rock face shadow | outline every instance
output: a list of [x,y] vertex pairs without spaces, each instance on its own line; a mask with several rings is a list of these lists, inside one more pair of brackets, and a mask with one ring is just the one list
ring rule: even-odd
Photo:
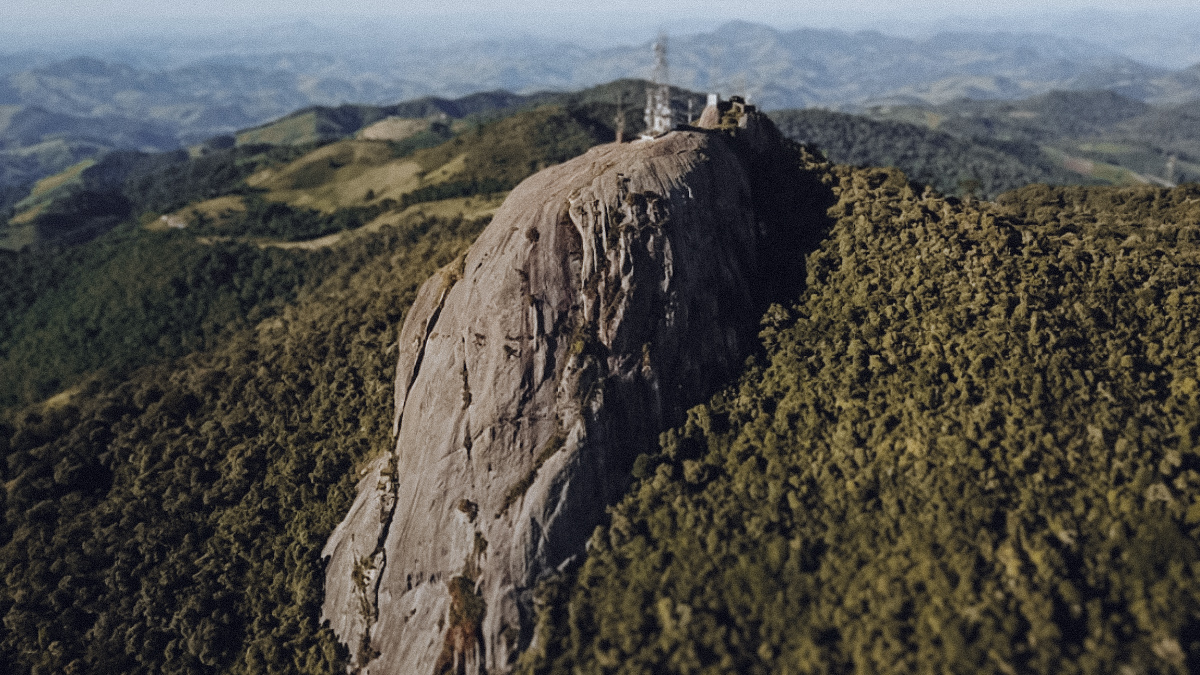
[[363,673],[506,673],[532,636],[532,591],[537,581],[582,554],[587,539],[613,503],[628,489],[633,458],[656,447],[659,433],[684,421],[687,410],[734,380],[757,345],[758,320],[769,304],[796,298],[804,280],[804,257],[826,232],[832,195],[812,154],[784,140],[765,115],[745,111],[719,129],[689,128],[635,143],[606,145],[529,178],[514,190],[469,252],[423,285],[401,331],[396,388],[396,451],[371,466],[351,511],[328,541],[324,617],[352,652],[352,670]]

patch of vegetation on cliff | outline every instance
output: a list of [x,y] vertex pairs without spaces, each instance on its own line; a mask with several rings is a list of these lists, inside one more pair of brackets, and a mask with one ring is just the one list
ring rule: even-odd
[[465,675],[468,669],[468,655],[473,653],[482,658],[483,643],[481,629],[486,610],[486,604],[481,596],[476,593],[474,580],[470,576],[459,576],[452,577],[447,583],[450,597],[449,620],[442,652],[440,653],[434,668],[434,675]]
[[307,283],[268,320],[228,335],[210,348],[170,362],[137,370],[121,383],[95,383],[68,401],[26,408],[0,435],[3,519],[0,523],[0,616],[0,662],[12,673],[118,672],[123,673],[343,673],[345,652],[318,619],[324,578],[319,550],[352,501],[358,468],[366,458],[389,449],[394,368],[394,345],[403,317],[422,281],[460,253],[483,227],[484,221],[409,219],[316,254]]
[[573,576],[543,585],[535,599],[540,616],[533,648],[522,657],[521,672],[1045,672],[1190,672],[1200,667],[1200,480],[1200,298],[1193,283],[1200,264],[1200,189],[1027,188],[1004,196],[998,206],[923,199],[888,170],[833,170],[835,227],[807,261],[808,285],[793,307],[774,306],[762,319],[763,352],[739,383],[690,412],[686,425],[663,434],[660,453],[635,462],[638,483],[591,538],[588,558]]

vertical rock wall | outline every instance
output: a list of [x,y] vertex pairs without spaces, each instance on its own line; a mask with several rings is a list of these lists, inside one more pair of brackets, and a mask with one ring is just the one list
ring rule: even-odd
[[770,289],[792,276],[784,263],[805,233],[794,211],[806,199],[798,151],[786,148],[771,123],[756,114],[732,134],[698,130],[673,132],[654,140],[597,147],[580,157],[536,174],[514,190],[469,253],[425,283],[401,331],[396,390],[396,451],[374,463],[360,485],[356,503],[329,540],[324,616],[353,653],[353,668],[362,673],[506,672],[531,636],[531,592],[537,579],[578,555],[608,506],[627,488],[632,458],[655,447],[658,434],[739,374]]

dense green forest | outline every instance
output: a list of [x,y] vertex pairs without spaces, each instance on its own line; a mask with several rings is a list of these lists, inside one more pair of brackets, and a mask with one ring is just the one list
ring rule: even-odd
[[900,121],[874,120],[865,116],[814,109],[774,111],[769,114],[786,137],[798,142],[816,145],[834,162],[857,166],[899,167],[913,182],[927,184],[944,194],[992,198],[1001,193],[1035,183],[1067,184],[1081,182],[1081,178],[1056,166],[1031,142],[991,142],[967,139]]
[[[519,666],[524,673],[763,672],[1186,672],[1200,670],[1200,307],[1193,281],[1200,267],[1200,188],[1021,187],[987,202],[943,198],[923,188],[991,194],[1032,177],[1028,145],[972,144],[910,125],[810,111],[777,117],[785,132],[822,145],[839,161],[924,167],[911,185],[899,171],[812,162],[806,167],[828,190],[827,232],[804,260],[808,282],[762,318],[761,347],[739,380],[661,437],[660,451],[637,459],[634,487],[592,539],[585,560],[538,588],[536,637]],[[435,218],[410,212],[379,228],[356,228],[397,203],[320,213],[268,202],[244,185],[254,167],[279,165],[313,147],[221,147],[158,164],[134,157],[51,205],[44,214],[116,219],[110,230],[83,244],[0,252],[0,508],[0,670],[17,673],[344,673],[344,652],[318,620],[324,574],[318,551],[350,505],[363,461],[389,449],[396,338],[419,283],[465,250],[487,219]],[[432,169],[465,155],[461,169],[408,203],[505,190],[532,172],[613,137],[615,89],[631,97],[641,83],[626,81],[393,150]],[[225,193],[245,196],[248,209],[228,223],[160,233],[142,227],[138,218]],[[312,249],[270,244],[345,230],[336,244]]]
[[39,401],[84,377],[104,372],[118,376],[150,361],[174,357],[215,346],[222,338],[263,321],[295,298],[305,279],[320,271],[313,254],[227,242],[202,243],[184,234],[136,232],[126,229],[113,232],[93,244],[56,253],[0,254],[0,299],[5,306],[0,335],[0,407]]
[[1125,184],[1165,182],[1169,184],[1200,180],[1200,136],[1196,133],[1198,117],[1195,104],[1154,106],[1110,91],[1056,91],[1022,100],[958,100],[938,105],[879,106],[863,112],[865,116],[876,121],[908,123],[971,143],[995,147],[1029,163],[1051,163],[1061,172],[1074,175],[1072,179],[1048,182]]
[[591,540],[587,561],[574,573],[541,586],[538,636],[522,663],[526,673],[1107,672],[1194,672],[1200,665],[1200,300],[1193,283],[1200,266],[1200,189],[1027,188],[1004,195],[997,204],[955,204],[919,195],[896,171],[831,168],[829,178],[838,199],[827,238],[808,259],[808,283],[792,306],[775,306],[762,318],[762,351],[737,384],[690,412],[686,425],[663,434],[660,452],[636,462],[637,483]]
[[171,362],[138,370],[122,381],[94,381],[67,403],[27,407],[0,435],[5,458],[0,567],[6,583],[0,594],[0,659],[12,672],[61,673],[341,672],[341,654],[329,632],[317,624],[323,577],[317,553],[349,504],[360,460],[388,449],[395,338],[419,283],[466,248],[485,222],[423,218],[356,237],[339,247],[307,253],[308,281],[294,288],[294,300],[252,329],[237,332],[218,345]]

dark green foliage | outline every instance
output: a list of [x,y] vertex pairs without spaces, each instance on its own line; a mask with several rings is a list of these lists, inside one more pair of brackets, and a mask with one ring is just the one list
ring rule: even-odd
[[1040,142],[1094,135],[1111,129],[1118,124],[1151,112],[1154,108],[1149,104],[1122,96],[1112,91],[1096,90],[1092,91],[1056,91],[1019,101],[975,100],[959,100],[937,108],[952,115],[946,124],[956,132],[971,136],[1023,139]]
[[180,233],[139,232],[126,229],[113,232],[92,244],[58,253],[25,252],[0,256],[0,301],[4,302],[0,327],[0,408],[39,400],[93,372],[102,370],[119,374],[146,363],[209,348],[233,332],[258,323],[294,299],[307,274],[315,272],[309,252],[283,250],[222,241],[206,244]]
[[109,153],[94,165],[84,170],[77,181],[70,181],[42,197],[48,203],[34,221],[38,248],[75,245],[89,241],[134,216],[150,213],[157,214],[177,209],[189,203],[227,194],[248,194],[252,192],[245,184],[245,179],[256,170],[293,159],[312,146],[281,147],[259,146],[223,148],[215,141],[198,156],[190,159],[186,151],[148,153],[125,151]]
[[1001,197],[1002,206],[962,205],[916,195],[894,171],[835,169],[829,177],[839,201],[829,212],[837,221],[823,245],[807,258],[808,288],[793,308],[775,306],[763,317],[763,353],[737,385],[690,412],[686,425],[663,434],[661,451],[634,464],[640,481],[591,539],[588,558],[576,574],[544,584],[534,599],[540,616],[534,648],[522,657],[522,672],[638,673],[981,672],[1195,672],[1200,666],[1200,328],[1195,277],[1200,265],[1200,189],[1030,188]]
[[[804,266],[808,285],[792,307],[773,306],[762,319],[762,351],[737,383],[662,437],[661,450],[634,461],[635,488],[595,536],[581,569],[546,581],[536,592],[537,637],[522,662],[524,672],[1113,672],[1200,671],[1200,360],[1200,299],[1192,288],[1200,262],[1200,189],[1024,188],[985,205],[917,195],[899,172],[840,168],[815,170],[811,181],[827,185],[833,230],[803,261],[781,248],[772,269]],[[359,466],[389,446],[396,333],[420,282],[463,250],[484,223],[416,218],[312,252],[226,242],[215,234],[305,238],[372,219],[377,211],[356,208],[331,217],[272,205],[250,194],[244,220],[195,232],[149,233],[123,227],[77,249],[0,254],[0,392],[9,407],[80,383],[73,399],[12,409],[0,420],[0,618],[0,669],[16,673],[335,673],[344,671],[344,654],[318,620],[323,574],[318,551],[350,505]],[[431,168],[466,153],[458,186],[507,185],[609,137],[615,105],[599,93],[483,125],[421,155]],[[213,163],[174,164],[124,193],[133,212],[238,190],[251,164],[284,156],[212,147]],[[449,663],[474,645],[486,613],[469,569],[451,579]],[[939,145],[928,165],[986,193],[986,177],[959,172]],[[1020,160],[1029,143],[991,139],[988,147]],[[557,436],[539,451],[539,463],[561,447]]]
[[1000,141],[983,143],[964,139],[903,122],[871,119],[867,117],[814,109],[775,111],[769,114],[786,137],[817,146],[834,162],[859,166],[893,166],[901,169],[914,181],[931,185],[943,194],[964,194],[962,188],[968,180],[978,184],[976,196],[986,198],[1033,183],[1079,183],[1079,177],[1054,166],[1034,144]]
[[398,158],[409,156],[419,150],[437,146],[454,136],[449,125],[441,122],[431,122],[428,129],[402,140],[396,141],[389,141],[393,156]]
[[560,106],[543,106],[478,127],[422,154],[419,159],[424,167],[430,169],[442,166],[462,154],[466,155],[463,169],[449,179],[458,185],[454,190],[461,191],[473,185],[485,192],[492,186],[514,185],[536,171],[579,155],[598,142],[605,140],[606,130],[600,123],[580,114],[575,114]]
[[0,180],[0,227],[12,216],[12,209],[17,203],[28,195],[30,186],[23,184],[5,184]]
[[435,184],[403,194],[400,201],[400,208],[406,208],[414,204],[441,200],[459,197],[466,197],[478,195],[489,195],[508,191],[515,187],[516,183],[494,179],[451,181]]
[[246,131],[251,132],[267,129],[295,118],[311,115],[315,118],[314,135],[323,141],[341,140],[350,137],[367,126],[390,117],[413,119],[430,118],[461,119],[465,118],[488,119],[502,116],[518,109],[534,106],[557,96],[553,94],[520,95],[501,90],[489,92],[482,92],[455,99],[448,99],[437,97],[424,97],[387,106],[356,104],[345,104],[337,107],[317,106],[306,107],[273,121]]
[[[905,121],[1008,154],[1027,164],[1041,166],[1048,161],[1044,148],[1059,154],[1060,171],[1069,178],[1044,181],[1057,183],[1144,182],[1162,179],[1180,183],[1200,179],[1195,157],[1200,157],[1200,137],[1197,133],[1196,105],[1154,106],[1107,91],[1058,91],[1024,100],[959,100],[932,106],[887,106],[870,109],[868,115],[882,121]],[[1105,167],[1088,167],[1086,162],[1065,162],[1061,155],[1102,163],[1142,174],[1137,176]],[[1173,156],[1176,160],[1168,177],[1167,164]]]
[[[211,349],[165,365],[141,369],[117,387],[93,387],[69,406],[30,408],[2,436],[5,511],[0,536],[0,616],[0,662],[12,673],[343,673],[344,655],[329,630],[318,625],[323,573],[318,551],[352,501],[358,466],[366,458],[389,448],[395,339],[420,282],[463,250],[485,223],[423,219],[353,238],[346,244],[321,252],[320,275],[270,321],[230,337]],[[463,610],[474,617],[478,609],[467,603]]]
[[193,228],[193,232],[202,234],[250,236],[292,241],[302,241],[362,226],[380,214],[395,207],[396,203],[392,199],[366,207],[343,208],[331,213],[325,213],[317,210],[293,207],[285,203],[268,201],[256,194],[251,194],[244,198],[246,209],[233,214],[218,225],[209,225],[202,223]]
[[192,159],[155,170],[141,170],[128,177],[123,183],[123,194],[137,206],[138,212],[164,213],[178,209],[190,203],[227,194],[245,192],[244,180],[258,169],[290,161],[316,146],[275,147],[251,145],[213,150]]
[[44,244],[78,244],[92,239],[112,229],[131,214],[132,206],[128,199],[114,191],[98,191],[83,189],[71,193],[64,198],[56,201],[44,212],[38,215],[34,221],[37,240]]

